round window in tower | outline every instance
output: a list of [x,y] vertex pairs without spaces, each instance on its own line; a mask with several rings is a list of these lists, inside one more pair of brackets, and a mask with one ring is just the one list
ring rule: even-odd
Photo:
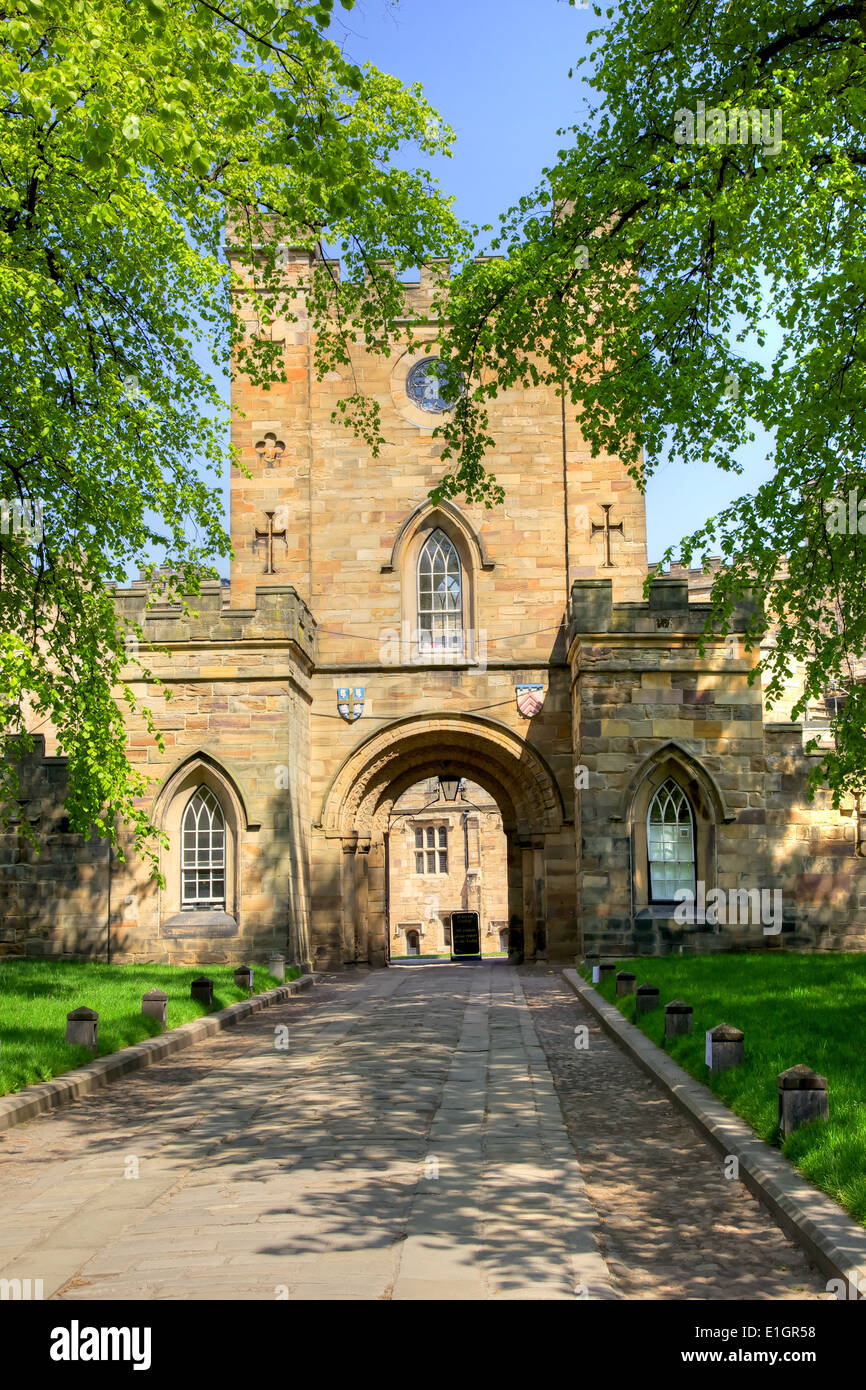
[[406,378],[406,392],[409,399],[421,410],[434,414],[443,413],[452,409],[465,388],[465,382],[462,374],[449,367],[438,357],[432,356],[421,359],[410,368]]

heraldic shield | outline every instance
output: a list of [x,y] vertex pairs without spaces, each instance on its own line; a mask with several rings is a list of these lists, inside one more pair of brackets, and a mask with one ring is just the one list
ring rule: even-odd
[[341,716],[348,722],[353,722],[359,718],[363,712],[365,695],[365,687],[353,687],[350,692],[350,688],[338,688],[338,710]]
[[544,701],[544,686],[540,684],[528,684],[515,686],[517,705],[520,712],[525,718],[530,718],[538,714],[542,708]]

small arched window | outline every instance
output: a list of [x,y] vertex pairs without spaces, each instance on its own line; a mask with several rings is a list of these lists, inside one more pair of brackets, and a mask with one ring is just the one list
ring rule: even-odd
[[186,908],[201,908],[224,909],[226,896],[225,883],[226,849],[225,819],[217,798],[208,786],[201,786],[194,793],[185,810],[182,822],[182,906]]
[[647,846],[651,901],[673,902],[677,890],[686,889],[695,893],[695,854],[694,817],[687,797],[677,782],[670,777],[659,788],[651,800],[647,815]]
[[454,545],[445,532],[437,528],[429,536],[420,553],[417,572],[419,648],[421,652],[443,652],[460,655],[463,651],[463,582],[460,558]]

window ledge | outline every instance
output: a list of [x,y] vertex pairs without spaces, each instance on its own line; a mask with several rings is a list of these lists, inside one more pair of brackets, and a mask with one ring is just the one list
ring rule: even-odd
[[696,911],[692,905],[672,903],[655,903],[639,907],[635,912],[635,920],[662,919],[673,921],[679,926],[686,926],[690,925],[707,926],[714,930],[715,924],[707,923],[705,913]]
[[164,922],[162,928],[162,935],[182,938],[203,937],[210,939],[237,936],[239,928],[236,918],[223,911],[209,911],[186,910],[173,915]]

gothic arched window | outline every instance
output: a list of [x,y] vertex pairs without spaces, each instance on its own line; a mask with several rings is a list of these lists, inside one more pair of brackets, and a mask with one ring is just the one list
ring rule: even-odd
[[420,553],[417,572],[419,652],[445,652],[460,655],[463,651],[463,582],[460,558],[454,545],[445,532],[437,528],[429,536]]
[[650,803],[647,815],[647,847],[651,901],[673,901],[677,890],[686,889],[695,893],[695,846],[693,813],[686,794],[675,780],[668,778],[658,789]]
[[219,802],[208,786],[200,786],[192,796],[183,815],[182,826],[182,906],[186,908],[194,907],[224,909],[226,896],[225,883],[226,850],[225,820]]

